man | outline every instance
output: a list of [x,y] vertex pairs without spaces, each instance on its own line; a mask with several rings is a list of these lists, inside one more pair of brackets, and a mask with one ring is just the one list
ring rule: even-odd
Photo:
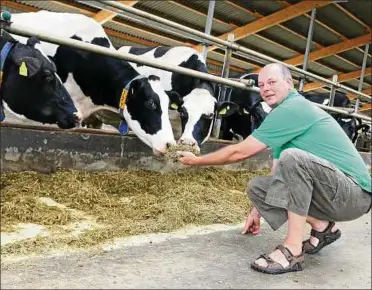
[[[288,220],[288,231],[285,240],[271,253],[262,255],[251,264],[252,269],[266,273],[275,274],[303,270],[304,253],[313,254],[340,237],[341,233],[334,222],[354,220],[370,210],[372,200],[370,174],[360,155],[342,129],[330,115],[307,100],[294,89],[291,74],[287,67],[281,64],[273,63],[264,67],[259,74],[258,82],[262,98],[273,109],[258,129],[240,143],[228,146],[209,154],[197,157],[189,152],[178,152],[181,163],[188,165],[219,165],[237,162],[252,156],[268,147],[272,148],[274,157],[271,175],[256,177],[249,182],[248,189],[249,197],[254,205],[246,220],[242,234],[251,233],[255,235],[260,232],[260,216],[264,218],[275,231]],[[312,226],[310,239],[303,241],[306,222]]]

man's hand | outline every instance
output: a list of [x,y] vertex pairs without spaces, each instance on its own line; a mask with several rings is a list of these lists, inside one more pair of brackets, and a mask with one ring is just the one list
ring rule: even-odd
[[257,235],[260,231],[260,218],[261,216],[255,207],[254,207],[249,214],[246,219],[245,225],[242,231],[242,234],[252,233],[253,235]]
[[193,153],[186,151],[177,151],[178,156],[180,157],[179,160],[182,164],[189,165],[195,165],[198,157],[193,154]]

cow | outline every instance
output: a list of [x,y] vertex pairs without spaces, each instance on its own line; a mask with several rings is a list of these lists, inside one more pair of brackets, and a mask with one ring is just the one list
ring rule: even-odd
[[[114,58],[67,46],[41,42],[41,46],[46,53],[55,63],[58,75],[73,98],[84,96],[90,98],[93,105],[106,106],[111,109],[119,110],[122,120],[120,128],[124,134],[128,131],[128,127],[146,144],[153,149],[154,155],[164,154],[168,147],[176,144],[173,134],[168,114],[169,98],[162,88],[159,77],[152,75],[144,76],[139,74],[128,62]],[[58,36],[72,39],[116,50],[109,39],[101,25],[93,19],[83,15],[70,13],[60,13],[45,11],[15,14],[11,18],[14,23],[33,29]],[[27,41],[27,38],[16,36],[22,41]],[[83,116],[89,115],[84,107]]]
[[[304,92],[300,91],[298,92],[308,100],[319,104],[327,105],[329,104],[329,100],[330,94],[326,92],[327,93],[311,92]],[[349,107],[351,103],[350,102],[349,98],[343,93],[337,92],[335,92],[334,102],[333,106],[338,107]]]
[[[178,141],[181,144],[185,144],[193,146],[196,151],[200,151],[200,146],[209,138],[212,128],[215,113],[219,106],[214,95],[214,84],[208,81],[183,74],[164,70],[130,62],[131,65],[142,74],[147,75],[153,74],[159,76],[163,87],[170,99],[170,110],[174,110],[178,112],[181,120],[181,133],[177,133],[177,116],[174,114],[171,115],[173,127],[175,131],[175,136],[180,135]],[[184,46],[168,47],[164,46],[150,47],[143,48],[139,47],[123,46],[118,49],[118,51],[128,53],[150,59],[160,61],[169,65],[177,66],[194,70],[205,73],[209,73],[204,59],[199,52],[192,48]]]
[[[259,127],[271,109],[263,100],[258,92],[250,91],[237,88],[228,88],[226,91],[226,101],[221,103],[220,107],[219,116],[222,118],[220,134],[220,138],[226,140],[235,140],[233,139],[242,140],[249,136],[253,131]],[[239,79],[252,80],[255,87],[258,87],[258,74],[254,73],[240,75]],[[228,113],[225,109],[226,107],[230,107],[230,111]],[[218,90],[216,90],[216,95],[218,94]],[[234,107],[231,109],[232,103]]]
[[71,97],[63,85],[60,79],[56,73],[56,69],[52,61],[48,59],[40,47],[40,40],[36,37],[29,38],[25,44],[19,42],[9,34],[4,31],[0,37],[0,49],[1,53],[0,70],[0,121],[7,120],[9,113],[24,119],[46,124],[54,124],[63,129],[75,128],[81,119],[81,114],[75,106]]

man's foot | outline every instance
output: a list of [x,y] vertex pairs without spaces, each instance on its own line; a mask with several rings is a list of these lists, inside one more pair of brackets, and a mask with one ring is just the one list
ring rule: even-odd
[[303,252],[299,251],[299,253],[293,253],[285,246],[280,245],[276,247],[276,250],[269,255],[264,254],[259,257],[256,261],[251,264],[251,267],[255,270],[265,273],[272,274],[279,274],[288,272],[299,271],[303,270],[303,266],[304,256]]
[[311,230],[311,234],[309,239],[303,242],[303,248],[304,252],[310,254],[314,254],[318,252],[324,247],[332,243],[341,237],[341,231],[336,227],[334,222],[329,222],[325,226],[323,225],[320,226],[315,228],[315,227]]

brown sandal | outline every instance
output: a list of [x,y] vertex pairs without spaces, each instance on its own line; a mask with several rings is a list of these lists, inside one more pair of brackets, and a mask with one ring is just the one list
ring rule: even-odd
[[332,243],[341,237],[341,232],[338,228],[336,232],[331,232],[332,229],[335,224],[334,222],[329,222],[328,226],[326,228],[323,232],[319,232],[312,229],[311,231],[311,235],[319,240],[318,246],[314,246],[314,245],[310,243],[310,239],[305,240],[303,243],[303,251],[308,254],[314,254],[318,252],[324,247]]
[[265,259],[267,263],[266,267],[259,266],[254,261],[251,265],[251,268],[260,272],[271,274],[280,274],[289,272],[302,271],[304,267],[303,268],[304,259],[304,255],[303,251],[299,256],[294,256],[288,248],[283,246],[284,245],[280,245],[275,248],[280,250],[286,258],[289,263],[289,265],[285,268],[277,262],[271,259],[268,255],[264,254],[260,256],[257,260],[261,258]]

